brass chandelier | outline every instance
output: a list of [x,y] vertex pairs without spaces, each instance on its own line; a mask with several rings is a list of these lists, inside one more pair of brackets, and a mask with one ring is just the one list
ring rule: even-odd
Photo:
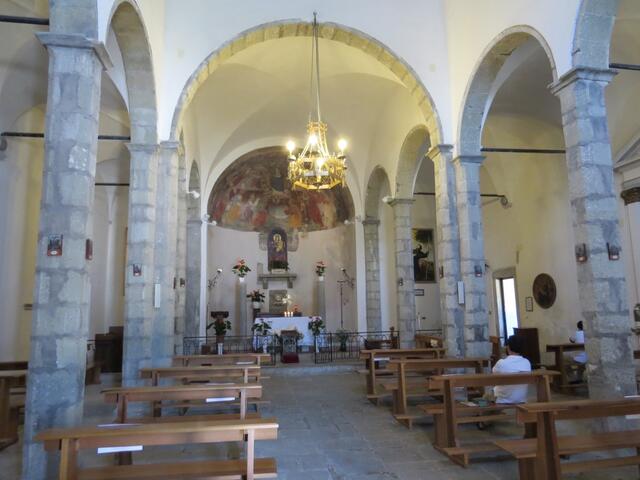
[[308,138],[305,146],[297,156],[294,153],[296,144],[290,140],[287,144],[289,155],[288,178],[294,188],[298,187],[307,190],[319,190],[330,189],[338,185],[345,186],[346,164],[346,158],[344,152],[347,146],[347,142],[344,138],[338,141],[339,154],[330,152],[326,141],[327,124],[321,121],[320,106],[320,85],[318,33],[317,15],[314,11],[311,63],[311,76],[310,89],[312,98],[315,89],[315,119],[313,110],[310,114],[307,129]]

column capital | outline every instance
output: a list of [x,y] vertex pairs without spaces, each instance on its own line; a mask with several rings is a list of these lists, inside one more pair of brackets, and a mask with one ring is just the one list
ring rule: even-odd
[[370,226],[368,225],[375,226],[379,226],[380,224],[380,220],[375,218],[367,218],[363,220],[362,221],[363,226]]
[[585,80],[595,82],[608,84],[617,73],[615,70],[609,69],[601,69],[583,66],[579,66],[570,70],[556,81],[549,85],[549,88],[552,94],[557,95],[564,89],[575,82],[581,80]]
[[636,186],[627,189],[621,192],[621,197],[623,200],[625,205],[627,205],[640,202],[640,186]]
[[391,207],[395,207],[397,205],[412,205],[415,201],[415,199],[413,198],[397,197],[393,197],[388,203]]
[[435,158],[441,155],[446,156],[452,154],[454,147],[450,144],[439,144],[431,147],[427,153],[427,155],[430,159],[435,160]]
[[163,141],[159,143],[159,148],[165,150],[174,150],[177,152],[175,153],[180,153],[181,144],[177,141]]
[[475,165],[481,165],[486,157],[482,155],[459,155],[453,159],[453,164],[468,165],[470,164]]
[[158,152],[159,146],[158,144],[154,144],[132,143],[126,143],[126,147],[127,147],[130,153],[139,153],[154,154]]
[[87,49],[93,50],[105,70],[112,68],[113,66],[110,56],[103,43],[80,34],[65,34],[49,32],[37,32],[36,36],[43,45],[47,48],[51,46],[75,49]]

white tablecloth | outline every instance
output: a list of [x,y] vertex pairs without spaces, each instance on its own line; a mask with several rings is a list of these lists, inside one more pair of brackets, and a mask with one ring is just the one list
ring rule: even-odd
[[282,330],[297,330],[305,336],[299,343],[299,345],[304,345],[313,346],[313,337],[312,333],[308,328],[308,324],[312,317],[304,316],[300,317],[275,317],[267,318],[257,317],[253,323],[261,323],[263,320],[272,327],[271,333],[275,333],[279,335]]

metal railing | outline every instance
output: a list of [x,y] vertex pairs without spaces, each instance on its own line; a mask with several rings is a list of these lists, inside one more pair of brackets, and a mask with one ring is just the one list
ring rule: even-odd
[[340,360],[345,360],[358,359],[360,354],[360,350],[371,348],[398,348],[400,343],[399,333],[393,329],[388,331],[382,331],[322,333],[314,337],[314,362],[318,364],[323,363],[329,363]]
[[[266,353],[270,354],[270,362],[262,365],[275,365],[276,361],[276,356],[280,349],[280,344],[276,335],[254,336],[231,336],[225,335],[222,343],[223,347],[223,354],[234,353]],[[210,336],[208,337],[185,337],[183,340],[183,355],[215,354],[218,350],[216,336]]]

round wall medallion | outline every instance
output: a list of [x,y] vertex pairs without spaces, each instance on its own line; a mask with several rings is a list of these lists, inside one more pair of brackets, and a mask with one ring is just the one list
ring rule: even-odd
[[536,302],[541,308],[546,309],[550,308],[555,302],[557,294],[556,284],[551,276],[543,272],[536,277],[533,283],[533,296]]

